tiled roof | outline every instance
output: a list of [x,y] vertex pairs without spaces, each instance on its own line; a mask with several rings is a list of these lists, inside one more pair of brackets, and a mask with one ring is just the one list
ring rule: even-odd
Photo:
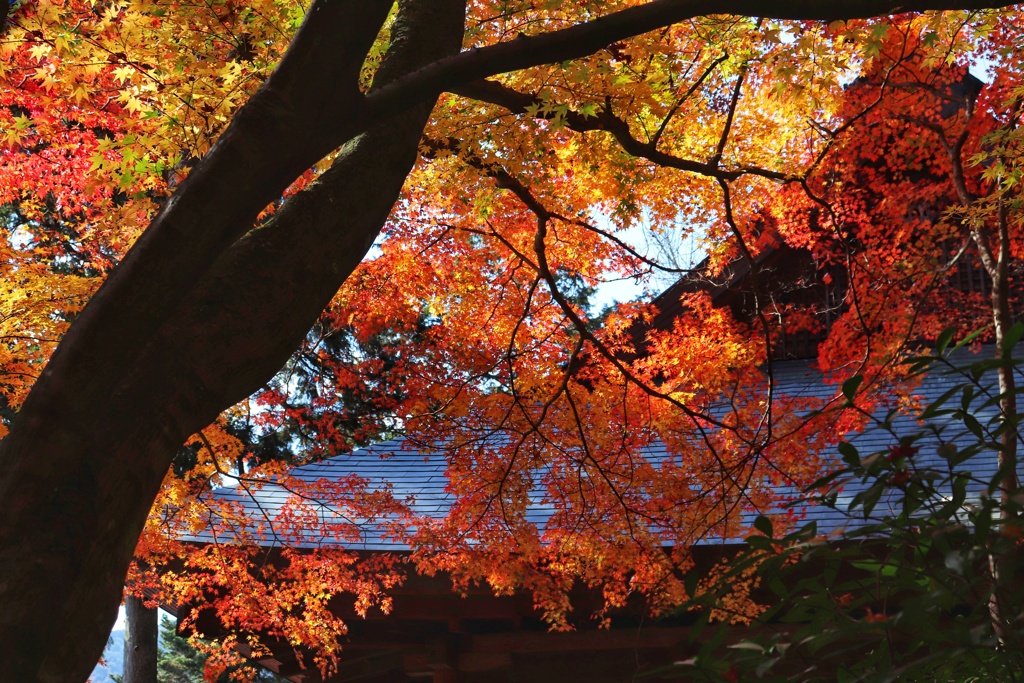
[[[389,485],[396,499],[408,499],[415,514],[437,518],[444,517],[453,500],[446,490],[446,460],[442,449],[427,452],[406,439],[395,439],[323,461],[293,469],[292,476],[308,482],[324,479],[336,479],[353,474],[368,480],[372,489]],[[828,399],[837,395],[841,389],[835,384],[825,382],[810,360],[775,362],[773,369],[777,394]],[[258,490],[250,490],[241,485],[214,490],[212,496],[219,499],[237,501],[254,520],[273,520],[292,493],[274,484],[269,484]],[[928,405],[948,390],[962,382],[963,378],[932,372],[913,393],[921,399],[920,405]],[[894,445],[894,436],[878,428],[846,436],[863,456],[890,448]],[[362,550],[403,550],[407,547],[390,538],[376,525],[365,525],[360,542],[344,542],[345,547]],[[971,471],[977,483],[969,487],[969,495],[977,496],[996,471],[995,454],[982,453],[960,466]],[[849,516],[828,508],[807,506],[804,510],[806,520],[816,521],[820,532],[826,533],[856,523]],[[937,452],[939,437],[930,435],[917,442],[919,449],[912,462],[915,467],[939,468],[944,462]],[[287,539],[268,537],[264,544],[315,547],[339,541],[316,537],[311,533],[308,537]],[[912,415],[901,414],[890,420],[896,434],[908,435],[920,432],[922,427]],[[528,520],[543,528],[553,509],[548,505],[542,505],[538,494],[536,504],[527,511]],[[965,444],[972,442],[962,426],[951,422],[944,427],[942,439]],[[643,455],[655,463],[666,460],[667,452],[663,444],[655,443],[644,449]],[[876,508],[875,517],[896,508],[899,492],[894,490],[888,498],[883,497]],[[841,497],[848,501],[865,487],[859,482],[847,482]],[[974,413],[982,423],[995,412],[993,407]],[[781,497],[792,497],[799,493],[796,489],[777,488]],[[208,533],[187,540],[208,541],[213,539]],[[978,357],[991,357],[993,350],[987,346]],[[959,351],[959,359],[969,361],[973,356]],[[706,543],[740,539],[708,539]],[[323,506],[323,515],[331,515],[330,507]],[[883,420],[886,411],[880,410],[876,417]]]

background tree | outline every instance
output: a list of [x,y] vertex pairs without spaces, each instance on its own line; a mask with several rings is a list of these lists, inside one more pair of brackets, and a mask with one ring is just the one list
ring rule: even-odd
[[143,599],[135,596],[127,596],[125,600],[125,622],[123,672],[120,683],[151,683],[156,680],[158,656],[157,640],[158,610],[154,607],[147,607]]
[[[162,617],[160,624],[160,650],[157,661],[157,683],[201,683],[205,680],[207,655],[191,645],[188,639],[177,634],[175,623],[166,617]],[[249,665],[254,680],[271,683],[282,680],[271,672]],[[220,680],[229,681],[226,673]]]
[[179,636],[176,631],[175,623],[165,617],[160,622],[160,652],[157,665],[158,669],[157,680],[161,683],[200,683],[203,679],[203,675],[206,658],[201,652],[191,646],[186,638]]

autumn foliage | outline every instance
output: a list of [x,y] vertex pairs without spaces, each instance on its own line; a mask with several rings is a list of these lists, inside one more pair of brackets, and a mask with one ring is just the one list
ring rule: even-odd
[[[604,618],[637,592],[660,614],[684,602],[691,546],[701,539],[745,536],[743,513],[778,511],[777,487],[806,487],[832,466],[832,447],[875,406],[913,402],[898,361],[950,325],[997,339],[1017,305],[1021,218],[1019,206],[1022,17],[1012,8],[819,21],[704,15],[612,43],[586,56],[461,83],[440,97],[422,135],[418,159],[368,258],[349,276],[280,373],[185,443],[170,466],[140,540],[128,587],[183,605],[208,600],[232,636],[259,652],[250,632],[285,638],[326,671],[336,666],[345,625],[329,608],[335,593],[352,594],[357,611],[389,607],[388,593],[407,571],[448,572],[457,587],[484,581],[498,593],[527,590],[555,629]],[[274,0],[188,2],[41,0],[15,8],[0,46],[0,198],[3,213],[0,378],[4,425],[11,423],[60,337],[85,303],[279,61],[306,9]],[[446,454],[453,507],[444,519],[419,519],[377,483],[351,477],[309,485],[289,477],[289,469],[398,434]],[[464,50],[567,28],[640,2],[469,2]],[[836,393],[828,403],[775,392],[771,372],[786,338],[803,332],[822,339],[816,362]],[[592,302],[594,289],[621,278],[648,284],[664,273],[692,279],[668,327],[649,324],[659,311],[641,300],[602,310]],[[227,483],[256,491],[272,482],[295,493],[280,514],[252,520],[208,492]],[[708,260],[684,273],[637,235],[674,231],[699,238]],[[367,523],[414,547],[414,567],[388,556],[360,557],[337,546],[357,539]],[[336,149],[300,177],[257,218],[257,228],[323,178]],[[781,274],[760,264],[782,247],[809,253],[811,266],[780,292]],[[368,93],[397,21],[393,10],[363,62],[359,87]],[[742,270],[748,293],[741,305],[715,306],[712,285]],[[601,592],[605,606],[595,615],[573,614],[568,590],[582,583]],[[742,621],[758,609],[742,581],[722,605],[722,617]],[[865,377],[858,411],[849,409],[839,387],[854,374]],[[538,498],[554,512],[543,530],[525,517]],[[336,545],[315,551],[287,549],[310,534]],[[666,460],[644,456],[653,442],[667,446]],[[221,542],[197,545],[179,539],[206,533]],[[269,543],[285,548],[265,562]]]

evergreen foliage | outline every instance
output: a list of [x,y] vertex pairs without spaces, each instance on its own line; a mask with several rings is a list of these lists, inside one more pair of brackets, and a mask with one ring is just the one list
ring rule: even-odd
[[[177,633],[175,623],[164,616],[160,626],[160,651],[157,664],[158,669],[157,678],[158,683],[203,683],[207,655],[192,646],[187,639]],[[252,669],[253,680],[262,683],[276,683],[284,680],[271,672],[257,667],[247,667]],[[216,681],[226,683],[231,680],[229,671],[221,675]]]
[[157,677],[158,683],[201,683],[203,679],[203,671],[206,659],[205,655],[190,645],[187,639],[177,634],[175,623],[163,616],[160,627],[160,650],[157,663],[158,671]]

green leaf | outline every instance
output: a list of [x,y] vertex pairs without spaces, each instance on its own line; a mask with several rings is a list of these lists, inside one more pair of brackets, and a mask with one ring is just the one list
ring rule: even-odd
[[983,430],[982,426],[976,418],[969,413],[964,413],[962,417],[964,424],[973,435],[980,439],[984,439]]
[[920,419],[927,420],[938,415],[938,410],[952,397],[961,390],[961,387],[955,386],[945,392],[936,399],[923,410],[920,415]]
[[862,375],[858,374],[845,381],[842,386],[842,393],[851,404],[853,402],[853,398],[864,379]]
[[697,593],[699,579],[698,572],[692,571],[687,573],[683,581],[687,595],[691,598]]
[[763,515],[759,515],[754,521],[753,525],[755,529],[759,531],[767,537],[772,539],[773,535],[773,526],[771,520],[767,517]]
[[939,334],[936,347],[940,354],[944,352],[951,341],[956,331],[956,327],[948,327]]
[[970,333],[950,350],[950,353],[954,352],[965,346],[973,341],[984,332],[985,332],[987,328],[981,328]]
[[859,453],[855,446],[849,442],[843,441],[838,445],[838,449],[844,461],[845,462],[852,467],[858,467],[861,463]]

